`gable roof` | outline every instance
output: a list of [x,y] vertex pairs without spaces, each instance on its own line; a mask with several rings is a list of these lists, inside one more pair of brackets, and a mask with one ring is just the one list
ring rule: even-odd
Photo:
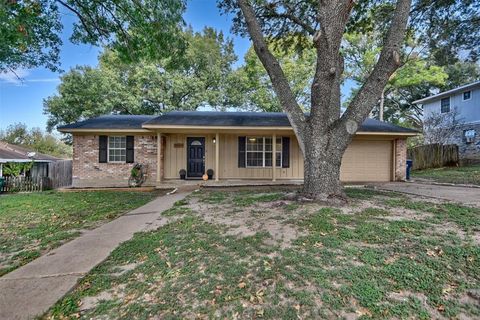
[[[2,141],[0,141],[0,162],[27,162],[33,160],[39,162],[45,161],[43,162],[57,161],[62,159],[53,156],[37,152],[33,150],[20,146],[12,144]],[[29,157],[29,154],[34,154],[34,157]]]
[[469,89],[473,89],[477,87],[479,87],[480,89],[480,81],[476,81],[476,82],[471,83],[443,92],[424,98],[414,101],[413,104],[424,104],[424,103],[440,99],[462,91],[468,91]]
[[[160,116],[118,115],[110,115],[93,118],[68,125],[59,127],[58,130],[64,132],[101,129],[102,130],[133,130],[176,126],[187,127],[260,127],[283,127],[288,130],[291,126],[286,113],[262,112],[223,112],[201,111],[173,111]],[[378,132],[415,134],[416,130],[410,129],[373,119],[366,119],[364,123],[360,126],[359,132]]]

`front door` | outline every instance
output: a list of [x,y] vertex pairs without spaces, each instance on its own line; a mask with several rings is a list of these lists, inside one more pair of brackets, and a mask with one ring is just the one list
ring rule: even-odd
[[198,177],[202,177],[205,172],[205,165],[204,161],[205,155],[205,137],[187,137],[187,177],[192,178]]

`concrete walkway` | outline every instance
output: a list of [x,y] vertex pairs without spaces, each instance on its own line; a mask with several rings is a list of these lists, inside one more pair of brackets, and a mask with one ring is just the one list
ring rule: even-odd
[[160,197],[147,204],[93,230],[87,231],[77,238],[26,265],[11,272],[0,278],[0,319],[31,319],[46,312],[51,306],[75,286],[78,281],[94,267],[106,259],[113,250],[121,243],[131,238],[135,232],[154,229],[168,223],[167,219],[163,218],[160,213],[171,207],[173,203],[184,198],[189,192],[188,188],[183,188],[176,193]]
[[397,183],[390,183],[379,185],[377,189],[381,189],[428,197],[451,201],[471,206],[480,207],[480,188],[473,188],[457,186],[450,186],[436,185],[420,183],[399,182]]

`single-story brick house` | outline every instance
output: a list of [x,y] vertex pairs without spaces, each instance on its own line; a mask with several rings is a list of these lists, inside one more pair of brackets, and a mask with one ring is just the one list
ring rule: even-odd
[[[200,179],[208,169],[213,169],[213,180],[280,180],[303,180],[303,157],[286,114],[282,113],[236,112],[186,112],[177,111],[158,116],[130,115],[106,115],[59,127],[58,131],[73,134],[73,185],[77,187],[110,186],[126,186],[133,163],[141,163],[147,166],[147,185],[159,185],[180,179],[179,170],[185,170],[187,179]],[[367,119],[358,131],[343,158],[341,170],[341,180],[347,182],[363,182],[404,180],[406,168],[406,139],[417,134],[414,130],[371,119]]]

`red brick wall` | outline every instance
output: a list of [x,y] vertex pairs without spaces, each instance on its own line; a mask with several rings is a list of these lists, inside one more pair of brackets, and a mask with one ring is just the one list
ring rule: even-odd
[[[128,180],[133,163],[98,163],[99,153],[99,135],[73,135],[73,187],[107,187],[128,186]],[[146,165],[147,169],[147,179],[144,185],[155,185],[156,177],[156,163],[157,151],[156,136],[144,135],[134,135],[134,161]]]
[[406,139],[396,139],[395,142],[395,181],[404,181],[406,178],[406,168],[407,148],[407,144]]

